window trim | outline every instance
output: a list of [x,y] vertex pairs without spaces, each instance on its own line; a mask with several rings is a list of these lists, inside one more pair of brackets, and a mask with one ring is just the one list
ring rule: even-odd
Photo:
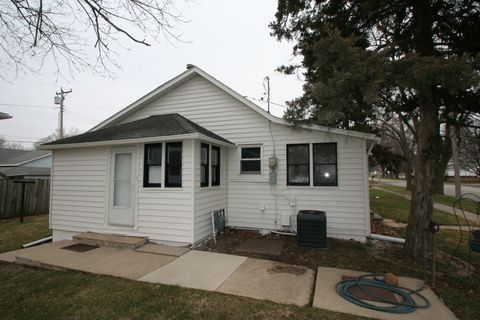
[[[218,162],[217,160],[218,165],[214,167],[217,172],[217,180],[214,184],[213,177],[212,175],[211,177],[210,182],[211,180],[211,186],[220,186],[221,182],[221,149],[219,146],[211,145],[211,149],[214,150],[214,148],[217,152],[218,156]],[[213,160],[214,159],[212,158],[211,165],[211,174],[213,174],[214,170]],[[211,152],[211,154],[212,156],[213,157],[213,152]]]
[[[240,170],[239,170],[241,175],[261,175],[262,173],[262,166],[263,160],[262,162],[263,154],[263,150],[262,145],[241,145],[240,148],[240,160],[239,164],[240,166]],[[258,171],[243,171],[242,168],[242,162],[244,161],[259,161],[260,163],[260,170]],[[260,150],[260,157],[258,158],[245,158],[245,160],[242,156],[242,150],[245,148],[259,148]]]
[[[165,143],[165,155],[164,176],[164,184],[166,188],[181,188],[182,186],[183,179],[182,178],[183,172],[182,168],[183,164],[183,143],[181,142],[167,142],[169,143]],[[180,183],[173,183],[169,181],[168,180],[168,170],[170,166],[168,162],[168,151],[169,147],[173,146],[177,146],[179,145],[181,149],[180,172]]]
[[[145,144],[144,147],[144,152],[143,183],[143,187],[148,188],[157,188],[162,186],[163,165],[164,161],[163,152],[164,154],[164,147],[163,143],[151,143],[149,144]],[[148,170],[150,166],[155,166],[153,165],[149,165],[148,162],[148,147],[153,146],[156,145],[161,147],[160,164],[161,165],[155,165],[161,167],[161,174],[160,183],[150,183],[148,179],[149,178],[148,174],[149,170]]]
[[[299,144],[287,144],[286,147],[286,160],[287,164],[286,171],[287,171],[286,182],[287,186],[311,186],[311,171],[310,167],[311,163],[310,158],[311,158],[310,153],[311,155],[310,147],[310,143],[301,143]],[[307,158],[308,158],[307,162],[308,174],[308,180],[306,183],[302,183],[290,182],[289,179],[289,167],[290,167],[288,154],[289,156],[289,147],[297,147],[299,146],[307,146],[308,153]]]
[[[313,180],[313,186],[318,186],[323,187],[321,186],[330,187],[337,187],[338,185],[338,146],[336,142],[327,142],[323,143],[313,143],[312,146],[312,172],[313,176],[312,182]],[[318,165],[335,165],[335,182],[333,183],[316,183],[315,179],[314,170],[315,164],[315,153],[314,151],[315,145],[335,145],[335,163],[322,163]]]
[[[200,187],[206,187],[210,186],[210,180],[211,182],[210,175],[210,170],[209,170],[211,162],[210,159],[210,145],[205,143],[201,143],[200,146]],[[202,149],[206,148],[207,156],[207,160],[206,164],[202,164]],[[205,166],[206,182],[202,183],[202,178],[201,174],[202,172],[201,170],[202,166]]]

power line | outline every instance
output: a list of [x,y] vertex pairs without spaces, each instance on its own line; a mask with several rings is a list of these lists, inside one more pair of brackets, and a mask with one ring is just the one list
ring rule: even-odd
[[9,143],[9,142],[20,143],[35,143],[39,142],[38,140],[36,141],[19,140],[7,140],[4,142]]
[[54,109],[56,108],[52,106],[36,105],[32,105],[20,104],[16,104],[0,103],[0,106],[9,106],[20,107],[37,108],[49,108]]
[[[259,99],[254,98],[249,96],[243,96],[246,98],[254,100],[260,102],[266,103],[266,101]],[[288,108],[288,106],[282,105],[282,104],[270,101],[270,105],[271,104],[281,107],[286,108]]]

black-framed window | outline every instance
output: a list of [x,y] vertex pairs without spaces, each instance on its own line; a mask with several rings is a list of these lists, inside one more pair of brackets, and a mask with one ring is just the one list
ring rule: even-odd
[[209,145],[207,144],[202,143],[201,146],[200,151],[201,149],[200,156],[200,185],[201,187],[205,187],[209,186]]
[[261,173],[261,147],[257,146],[257,147],[241,147],[240,173],[245,174],[257,174]]
[[162,162],[162,143],[156,144],[146,144],[144,152],[144,187],[161,187]]
[[220,184],[220,147],[216,146],[212,146],[211,157],[212,161],[211,168],[212,173],[211,174],[211,182],[212,186],[219,186]]
[[338,186],[337,169],[337,143],[318,143],[313,145],[313,182],[314,186]]
[[291,144],[287,146],[287,185],[298,186],[310,186],[310,157],[309,144]]
[[174,143],[166,143],[165,154],[166,152],[165,169],[165,187],[182,187],[182,142],[176,142]]

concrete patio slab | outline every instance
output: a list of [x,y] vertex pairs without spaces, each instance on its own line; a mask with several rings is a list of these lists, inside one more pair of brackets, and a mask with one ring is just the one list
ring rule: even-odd
[[249,297],[257,299],[268,300],[279,303],[292,304],[303,306],[307,305],[310,301],[310,296],[312,292],[314,283],[314,271],[305,267],[290,265],[267,260],[249,258],[216,290],[224,293]]
[[119,254],[120,249],[101,247],[85,252],[77,252],[61,249],[61,247],[76,243],[70,240],[68,244],[59,245],[58,243],[53,243],[50,245],[35,247],[36,250],[18,252],[16,255],[16,262],[21,264],[57,269],[69,269],[83,271],[88,271],[88,269],[98,264],[107,262]]
[[38,248],[51,247],[60,247],[71,243],[73,242],[67,240],[64,240],[53,243],[47,243],[32,247],[28,248],[11,251],[0,254],[0,261],[8,262],[12,263],[16,262],[16,256],[21,253],[25,253],[38,250]]
[[109,261],[93,265],[92,267],[86,269],[85,271],[100,274],[110,275],[129,279],[136,280],[169,263],[176,259],[175,257],[144,253],[123,249],[118,249],[116,255],[111,257]]
[[[424,309],[420,309],[408,314],[395,314],[371,310],[357,306],[345,300],[336,293],[336,285],[341,280],[343,275],[353,276],[357,276],[365,274],[365,272],[341,269],[319,267],[318,270],[313,303],[313,307],[361,316],[386,320],[427,320],[431,319],[440,320],[452,320],[456,319],[455,315],[450,311],[434,293],[431,289],[427,287],[420,293],[430,301],[431,307]],[[422,284],[422,280],[404,277],[399,277],[399,285],[409,288],[417,288]],[[416,301],[419,299],[413,296]],[[422,302],[418,300],[419,305]]]
[[163,245],[159,245],[152,243],[148,243],[136,249],[136,251],[154,254],[165,255],[177,257],[181,256],[186,253],[190,251],[190,249],[186,247],[176,247]]
[[198,251],[192,250],[161,268],[139,279],[139,280],[148,282],[182,286],[183,287],[214,291],[246,260],[246,257],[215,253]]
[[91,250],[83,252],[78,252],[62,249],[65,247],[75,243],[74,241],[62,241],[46,245],[36,247],[29,249],[19,250],[14,252],[15,262],[22,264],[53,269],[67,269],[116,276],[135,280],[173,261],[176,257],[136,252],[128,249],[124,249],[105,247],[101,247]]

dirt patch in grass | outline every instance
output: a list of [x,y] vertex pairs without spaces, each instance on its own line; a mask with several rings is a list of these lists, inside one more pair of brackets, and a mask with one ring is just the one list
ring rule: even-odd
[[[329,249],[310,249],[297,247],[295,237],[272,235],[261,236],[257,233],[234,230],[228,230],[223,234],[217,236],[217,246],[211,241],[197,249],[201,250],[233,254],[240,254],[234,249],[244,241],[251,238],[266,239],[280,239],[285,242],[282,252],[279,256],[269,256],[242,252],[241,255],[256,258],[262,258],[299,266],[304,266],[315,270],[319,267],[332,267],[364,271],[371,273],[381,273],[391,272],[396,275],[412,277],[420,279],[424,279],[423,260],[414,260],[405,255],[402,245],[379,241],[371,241],[364,243],[354,241],[334,239],[328,239]],[[479,270],[480,260],[480,254],[468,260],[468,249],[466,240],[462,241],[458,250],[454,252],[455,247],[460,239],[458,231],[441,231],[435,236],[438,250],[436,256],[437,274],[435,291],[460,319],[477,319],[480,312],[480,289],[480,274]],[[468,277],[460,274],[466,264],[461,261],[470,261],[476,271]],[[402,236],[405,231],[384,227],[387,233]],[[427,281],[431,280],[431,271],[432,262],[429,255],[427,262]],[[449,268],[448,263],[452,252],[455,256],[454,262]]]

